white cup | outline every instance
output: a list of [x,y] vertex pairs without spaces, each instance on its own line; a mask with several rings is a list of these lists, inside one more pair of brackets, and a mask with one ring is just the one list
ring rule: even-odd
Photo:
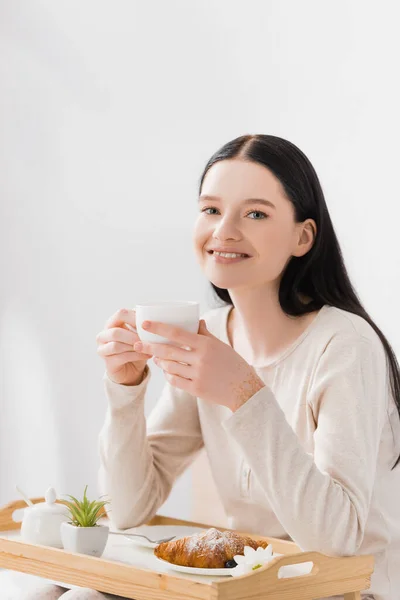
[[147,320],[161,322],[179,327],[193,333],[198,333],[200,314],[199,302],[184,302],[159,302],[140,304],[136,305],[136,326],[138,335],[141,341],[152,343],[162,343],[179,346],[179,344],[173,342],[157,334],[147,331],[142,328],[142,323]]

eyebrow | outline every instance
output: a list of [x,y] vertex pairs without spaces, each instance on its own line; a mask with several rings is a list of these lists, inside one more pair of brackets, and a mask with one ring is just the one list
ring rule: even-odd
[[[260,204],[276,209],[275,205],[271,202],[268,200],[260,198],[248,198],[241,203],[245,206],[256,203]],[[204,200],[205,201],[220,202],[221,200],[222,199],[216,196],[204,195],[200,195],[199,198],[199,202]]]

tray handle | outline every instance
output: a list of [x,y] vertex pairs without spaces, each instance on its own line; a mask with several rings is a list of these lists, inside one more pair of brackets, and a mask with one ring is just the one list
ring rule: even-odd
[[[24,500],[17,500],[9,503],[0,508],[0,531],[16,530],[21,528],[21,521],[14,520],[13,516],[15,511],[21,509],[25,508],[27,506]],[[44,497],[38,497],[34,498],[31,498],[32,503],[35,504],[45,501]]]
[[[343,557],[334,557],[311,551],[277,557],[272,561],[252,573],[218,583],[223,593],[220,598],[233,600],[244,597],[251,590],[251,596],[253,600],[264,600],[268,594],[280,593],[279,598],[294,597],[298,600],[310,598],[310,586],[316,598],[326,598],[330,596],[344,594],[344,600],[360,600],[360,592],[368,588],[370,584],[370,577],[373,571],[374,563],[374,558],[370,555]],[[291,577],[278,578],[279,569],[284,566],[300,564],[312,561],[313,567],[310,573]]]

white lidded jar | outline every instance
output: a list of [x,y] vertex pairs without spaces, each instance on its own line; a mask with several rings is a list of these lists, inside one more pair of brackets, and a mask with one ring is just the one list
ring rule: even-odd
[[24,509],[24,514],[21,526],[21,539],[26,542],[63,549],[60,530],[61,523],[68,521],[68,511],[66,506],[62,504],[56,503],[57,496],[54,488],[50,487],[46,492],[45,497],[45,502],[39,503]]

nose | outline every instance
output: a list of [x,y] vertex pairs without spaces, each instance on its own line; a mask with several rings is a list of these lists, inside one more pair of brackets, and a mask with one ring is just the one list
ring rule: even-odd
[[241,239],[241,234],[239,230],[234,223],[233,219],[228,219],[224,218],[219,221],[218,225],[214,228],[213,238],[221,241],[226,240],[234,240],[236,241]]

